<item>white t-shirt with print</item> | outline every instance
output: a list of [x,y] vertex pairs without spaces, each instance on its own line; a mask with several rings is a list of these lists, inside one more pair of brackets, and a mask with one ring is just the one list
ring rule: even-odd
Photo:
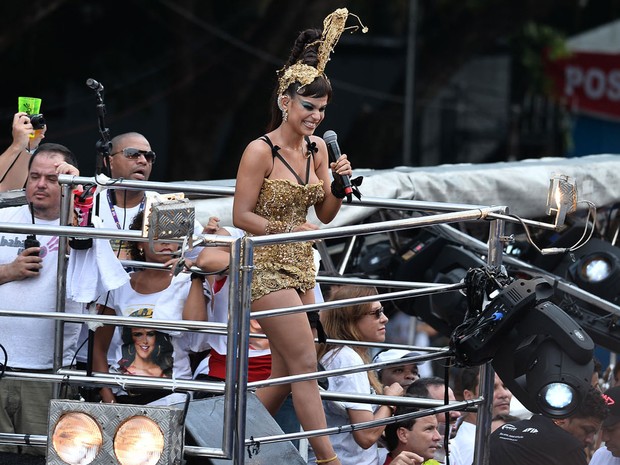
[[[98,303],[115,310],[117,315],[126,317],[168,319],[182,319],[182,304],[187,298],[191,285],[191,279],[189,274],[183,273],[175,277],[171,286],[159,292],[151,294],[140,294],[134,290],[129,282],[117,289],[109,292],[109,296],[103,296]],[[185,332],[173,335],[169,335],[162,331],[156,331],[157,335],[155,351],[153,355],[155,361],[161,368],[161,377],[179,379],[191,379],[192,375],[189,357],[189,347],[192,341],[191,333]],[[132,374],[127,371],[133,357],[130,327],[122,327],[118,326],[108,352],[108,358],[115,360],[110,370],[126,374]],[[154,404],[168,404],[182,402],[185,398],[185,394],[175,394],[155,402]],[[166,316],[158,316],[157,311],[166,311]],[[140,328],[138,320],[134,328]],[[125,338],[123,338],[123,329],[125,329]]]

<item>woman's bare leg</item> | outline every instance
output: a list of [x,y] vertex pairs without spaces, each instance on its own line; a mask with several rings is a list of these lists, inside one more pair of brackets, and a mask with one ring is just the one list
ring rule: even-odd
[[[317,362],[313,336],[305,312],[287,315],[260,319],[260,324],[269,340],[272,353],[272,377],[312,373],[317,371]],[[326,421],[316,379],[287,384],[292,391],[294,408],[301,425],[307,431],[326,428]],[[302,300],[294,289],[286,289],[269,294],[254,302],[251,309],[255,311],[302,305]],[[257,390],[257,395],[269,411],[275,406],[279,408],[289,391],[280,385]],[[327,436],[308,438],[318,460],[334,457],[335,453]],[[335,460],[329,465],[337,465],[339,461]]]

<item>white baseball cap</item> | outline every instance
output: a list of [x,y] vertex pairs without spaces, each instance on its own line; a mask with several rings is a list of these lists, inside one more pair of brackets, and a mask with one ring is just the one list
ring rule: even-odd
[[[422,355],[421,353],[399,349],[389,349],[378,353],[373,359],[373,363],[379,363],[383,362],[392,361],[404,358]],[[425,363],[424,361],[419,361],[417,362],[413,362],[410,364],[414,364],[419,367]]]

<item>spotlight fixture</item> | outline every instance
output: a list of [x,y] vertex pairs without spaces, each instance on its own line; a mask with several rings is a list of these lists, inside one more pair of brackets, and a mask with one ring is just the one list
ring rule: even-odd
[[620,278],[620,250],[605,242],[606,246],[581,257],[576,262],[569,266],[568,273],[569,278],[582,289],[617,304],[620,294],[617,288],[618,279]]
[[566,418],[579,406],[589,387],[593,369],[593,359],[594,343],[587,333],[559,307],[548,300],[553,296],[553,288],[543,277],[529,280],[515,280],[501,288],[498,293],[477,316],[466,321],[454,331],[450,343],[457,363],[463,366],[474,366],[490,361],[494,369],[511,392],[530,411],[556,418]]
[[67,400],[51,400],[48,433],[47,464],[80,465],[100,465],[104,464],[117,465],[178,465],[182,463],[184,438],[184,409],[173,407],[149,407],[145,406],[101,403],[90,403]]
[[587,333],[564,312],[552,302],[543,302],[530,311],[511,331],[493,358],[492,365],[506,386],[528,410],[555,418],[566,418],[580,405],[590,386],[593,370],[593,357],[594,343]]
[[564,223],[567,214],[576,210],[577,202],[577,190],[575,180],[567,175],[555,174],[550,180],[550,184],[547,201],[547,215],[556,214],[555,223],[555,229],[560,228]]

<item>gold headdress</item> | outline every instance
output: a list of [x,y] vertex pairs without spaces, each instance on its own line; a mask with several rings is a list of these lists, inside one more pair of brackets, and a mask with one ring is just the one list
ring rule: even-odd
[[[349,14],[350,14],[346,8],[342,8],[336,10],[324,19],[322,36],[319,40],[319,46],[317,55],[318,59],[316,67],[305,64],[300,61],[278,72],[281,73],[279,80],[278,95],[282,95],[291,84],[298,81],[302,87],[310,84],[318,77],[324,74],[325,67],[343,31],[347,29],[353,29],[352,33],[359,28],[358,26],[344,27]],[[360,23],[363,33],[367,32],[368,28],[363,25],[358,17],[351,13],[351,15],[356,17]],[[316,45],[315,41],[307,46]]]

